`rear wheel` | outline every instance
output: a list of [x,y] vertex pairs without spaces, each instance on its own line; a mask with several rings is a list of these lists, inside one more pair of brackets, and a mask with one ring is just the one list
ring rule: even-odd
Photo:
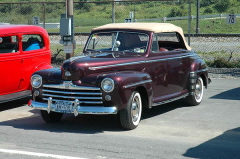
[[47,111],[43,110],[41,110],[41,115],[44,121],[49,123],[53,122],[57,122],[60,121],[63,115],[63,113],[52,112],[52,110],[49,114]]
[[187,97],[187,103],[190,105],[195,105],[193,106],[198,105],[201,103],[203,96],[203,91],[204,87],[202,78],[200,77],[199,77],[196,82],[195,86],[195,90],[194,90],[193,94],[192,94],[188,96]]
[[140,122],[142,111],[142,104],[141,95],[136,91],[134,91],[131,96],[127,105],[127,107],[119,111],[121,126],[126,129],[133,129],[137,127]]

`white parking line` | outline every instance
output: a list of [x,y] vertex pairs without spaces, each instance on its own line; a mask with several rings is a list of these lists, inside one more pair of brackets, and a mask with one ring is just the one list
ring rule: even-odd
[[85,158],[74,157],[66,156],[58,155],[48,154],[40,153],[32,152],[24,151],[12,150],[4,149],[0,149],[0,152],[4,153],[15,154],[26,155],[30,156],[45,157],[49,157],[57,159],[87,159]]

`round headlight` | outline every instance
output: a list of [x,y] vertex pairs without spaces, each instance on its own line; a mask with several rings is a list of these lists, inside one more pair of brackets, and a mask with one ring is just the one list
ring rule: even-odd
[[31,79],[31,84],[33,88],[39,88],[42,84],[42,77],[39,75],[36,74],[32,76]]
[[101,82],[101,86],[104,91],[107,92],[112,92],[114,88],[114,81],[110,78],[106,78],[102,80],[104,81]]

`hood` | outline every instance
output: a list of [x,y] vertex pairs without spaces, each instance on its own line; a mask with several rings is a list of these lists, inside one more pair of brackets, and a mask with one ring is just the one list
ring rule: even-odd
[[63,63],[61,67],[61,71],[62,79],[65,80],[80,80],[81,78],[90,74],[108,72],[126,70],[130,68],[125,65],[141,61],[142,56],[137,58],[136,59],[136,55],[132,55],[127,58],[122,56],[113,56],[112,53],[102,53],[97,55],[91,56],[81,56],[73,57],[67,60]]

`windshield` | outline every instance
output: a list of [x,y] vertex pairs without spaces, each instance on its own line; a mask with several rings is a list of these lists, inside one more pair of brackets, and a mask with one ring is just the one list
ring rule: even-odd
[[117,31],[119,32],[104,32],[92,34],[88,43],[86,47],[86,51],[106,51],[127,52],[140,53],[144,53],[146,52],[147,44],[148,46],[149,37],[148,35],[143,33],[129,32],[123,32]]

